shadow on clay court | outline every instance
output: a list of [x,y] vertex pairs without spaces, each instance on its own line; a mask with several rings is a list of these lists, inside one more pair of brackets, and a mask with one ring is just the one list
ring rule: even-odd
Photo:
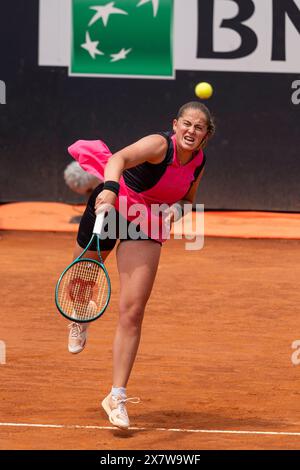
[[222,416],[222,414],[213,414],[197,412],[182,412],[178,413],[173,410],[164,410],[163,412],[159,411],[151,412],[152,413],[139,414],[138,418],[140,423],[147,423],[147,428],[188,429],[221,429],[246,429],[248,430],[260,428],[266,430],[274,428],[285,424],[280,420],[268,420],[257,417],[246,418],[244,417],[240,419],[227,416]]

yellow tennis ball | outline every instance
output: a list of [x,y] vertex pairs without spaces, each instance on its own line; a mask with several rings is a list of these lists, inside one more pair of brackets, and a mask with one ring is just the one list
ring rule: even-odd
[[211,97],[213,93],[213,88],[209,83],[205,82],[201,82],[197,84],[195,88],[195,93],[198,98],[203,99],[207,99]]

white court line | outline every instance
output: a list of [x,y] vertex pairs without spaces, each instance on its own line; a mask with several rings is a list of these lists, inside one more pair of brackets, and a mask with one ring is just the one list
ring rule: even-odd
[[[265,435],[294,436],[300,436],[300,432],[277,432],[267,431],[225,430],[212,430],[190,429],[162,428],[154,428],[134,427],[130,427],[129,430],[144,431],[176,432],[191,433],[223,434],[233,434],[256,435]],[[108,426],[80,425],[67,425],[45,424],[17,423],[0,423],[0,427],[18,427],[41,428],[71,429],[86,429],[109,430],[117,430],[117,428]]]

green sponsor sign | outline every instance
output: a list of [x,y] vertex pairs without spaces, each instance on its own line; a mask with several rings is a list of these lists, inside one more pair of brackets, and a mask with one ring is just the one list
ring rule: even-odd
[[73,35],[71,55],[70,75],[92,75],[107,76],[169,78],[174,78],[172,42],[173,12],[173,0],[72,0],[72,31]]

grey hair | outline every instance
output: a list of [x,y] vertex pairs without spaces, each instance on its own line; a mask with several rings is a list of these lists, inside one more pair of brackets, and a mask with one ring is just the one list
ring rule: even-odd
[[64,171],[64,179],[68,187],[75,192],[83,195],[88,194],[96,187],[100,184],[100,180],[94,176],[84,171],[80,166],[78,162],[74,161],[67,166]]

